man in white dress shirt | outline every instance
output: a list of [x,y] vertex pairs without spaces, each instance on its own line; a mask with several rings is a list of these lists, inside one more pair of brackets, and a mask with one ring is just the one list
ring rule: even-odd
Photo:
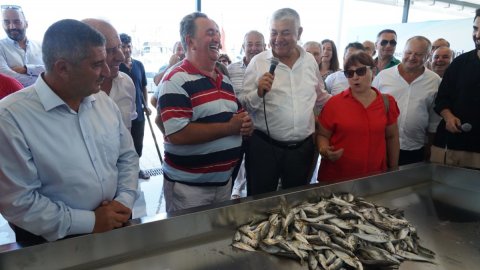
[[384,93],[389,93],[395,98],[400,109],[400,116],[398,121],[400,136],[400,150],[399,165],[405,165],[411,163],[420,162],[429,159],[431,143],[438,124],[440,121],[440,116],[433,111],[434,102],[441,80],[439,76],[432,71],[425,68],[424,64],[427,60],[431,48],[431,44],[429,40],[422,36],[415,36],[407,40],[402,61],[399,65],[387,69],[380,72],[375,78],[372,85]]
[[12,5],[2,5],[1,7],[3,23],[3,27],[8,37],[4,39],[0,40],[0,72],[16,79],[25,87],[33,84],[41,73],[45,70],[42,58],[41,45],[33,41],[29,40],[26,36],[26,30],[28,27],[28,23],[20,6]]
[[131,121],[137,118],[136,105],[135,106],[136,96],[136,90],[132,79],[126,74],[120,71],[120,64],[124,61],[124,57],[121,46],[122,44],[119,35],[113,26],[109,23],[103,20],[97,19],[85,19],[83,21],[104,35],[106,40],[107,63],[110,70],[110,76],[105,78],[101,86],[101,90],[105,92],[115,101],[121,112],[123,121],[129,131],[131,128]]
[[[329,95],[319,87],[323,86],[318,65],[313,56],[296,43],[301,37],[303,29],[300,24],[300,17],[294,9],[286,8],[273,12],[270,28],[270,45],[272,50],[262,52],[253,58],[246,70],[244,81],[244,89],[239,99],[252,116],[255,128],[254,133],[250,139],[248,148],[246,152],[247,192],[250,196],[276,190],[280,178],[284,189],[308,184],[314,153],[314,147],[312,135],[315,131],[314,106],[321,106],[328,99]],[[273,57],[278,58],[279,63],[273,76],[269,72]]]

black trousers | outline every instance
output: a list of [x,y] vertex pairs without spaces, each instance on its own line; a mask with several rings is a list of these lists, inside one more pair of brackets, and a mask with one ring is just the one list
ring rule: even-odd
[[10,223],[10,226],[14,232],[16,237],[16,241],[17,243],[26,244],[39,244],[47,242],[47,240],[40,236],[38,236],[27,231]]
[[136,151],[140,158],[142,156],[143,144],[144,134],[145,124],[145,120],[132,120],[131,133],[134,145]]
[[247,181],[247,194],[250,195],[262,194],[267,192],[276,191],[279,179],[281,179],[282,188],[290,188],[309,184],[309,179],[314,153],[314,146],[312,136],[292,147],[288,146],[283,146],[277,142],[273,142],[264,134],[256,131],[250,138],[245,155],[245,165]]
[[421,149],[415,150],[400,150],[399,159],[399,166],[405,165],[413,163],[421,162],[425,160],[425,150],[423,146]]

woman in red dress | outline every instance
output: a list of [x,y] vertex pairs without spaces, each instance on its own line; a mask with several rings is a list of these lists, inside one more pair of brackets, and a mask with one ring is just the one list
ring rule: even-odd
[[319,117],[320,128],[316,137],[318,150],[322,157],[318,177],[319,183],[326,183],[337,182],[381,172],[398,167],[399,143],[399,134],[397,122],[399,111],[397,104],[393,97],[389,95],[383,96],[378,90],[371,86],[373,75],[372,69],[374,62],[370,55],[362,51],[350,56],[344,64],[344,71],[350,87],[332,98],[326,103]]

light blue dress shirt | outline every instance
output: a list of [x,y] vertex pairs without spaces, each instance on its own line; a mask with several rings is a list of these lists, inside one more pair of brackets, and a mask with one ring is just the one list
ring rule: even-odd
[[41,236],[50,241],[74,234],[89,233],[93,231],[95,220],[94,210],[104,201],[116,200],[131,209],[137,193],[139,164],[130,134],[123,124],[119,109],[111,99],[102,91],[84,98],[77,113],[73,110],[48,87],[43,78],[39,77],[35,84],[17,92],[0,101],[0,212],[10,222],[28,231]]
[[[40,74],[45,71],[42,56],[42,47],[36,42],[27,40],[26,50],[20,47],[17,41],[15,41],[7,37],[7,38],[0,40],[0,73],[2,73],[15,78],[26,87],[32,85],[37,79]],[[24,66],[27,68],[27,74],[21,74],[12,70],[12,67],[21,67]]]

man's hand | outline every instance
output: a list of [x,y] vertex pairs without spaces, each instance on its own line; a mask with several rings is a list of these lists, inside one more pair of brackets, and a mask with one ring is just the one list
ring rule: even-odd
[[254,126],[252,121],[249,115],[246,112],[242,115],[244,115],[242,119],[243,121],[240,131],[240,135],[245,136],[251,136],[252,132],[253,132]]
[[446,123],[445,127],[447,130],[448,131],[452,133],[460,133],[461,131],[461,120],[453,114],[450,110],[451,109],[445,109],[440,112],[440,114]]
[[19,66],[15,67],[12,67],[11,69],[16,72],[22,74],[27,74],[27,68],[24,66]]
[[454,133],[459,133],[461,132],[460,125],[461,127],[461,122],[459,118],[458,118],[452,114],[449,117],[445,118],[446,126],[446,128],[449,132]]
[[274,75],[273,75],[268,72],[267,72],[263,74],[263,75],[259,80],[258,84],[257,95],[262,98],[263,97],[264,97],[266,93],[268,93],[271,89],[273,83],[274,77]]
[[151,115],[151,113],[152,113],[150,108],[148,107],[144,107],[144,111],[147,116]]
[[342,148],[339,149],[334,151],[334,147],[332,146],[328,146],[328,148],[318,150],[323,159],[324,158],[333,162],[337,160],[343,155],[344,149]]
[[95,211],[95,223],[93,233],[97,233],[109,231],[118,228],[122,227],[129,219],[131,214],[131,210],[122,204],[114,200],[109,202],[105,200]]

